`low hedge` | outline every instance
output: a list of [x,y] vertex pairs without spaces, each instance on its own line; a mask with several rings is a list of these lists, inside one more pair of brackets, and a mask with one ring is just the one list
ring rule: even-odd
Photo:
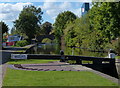
[[25,46],[29,44],[26,40],[21,40],[23,41],[17,41],[15,45],[15,46],[20,47],[21,47]]

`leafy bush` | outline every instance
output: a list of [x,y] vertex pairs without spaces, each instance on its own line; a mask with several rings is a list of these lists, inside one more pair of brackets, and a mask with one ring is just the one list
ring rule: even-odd
[[116,51],[115,52],[119,55],[120,55],[120,37],[115,40],[112,40],[111,43],[107,43],[105,47],[105,51],[106,50],[112,49]]
[[119,56],[120,54],[120,37],[119,39],[118,37],[117,42],[115,46],[115,50],[118,54]]
[[44,38],[42,41],[42,43],[53,43],[51,42],[53,41],[48,38]]
[[29,44],[26,40],[21,40],[23,41],[17,41],[16,44],[17,47],[21,47],[25,46]]

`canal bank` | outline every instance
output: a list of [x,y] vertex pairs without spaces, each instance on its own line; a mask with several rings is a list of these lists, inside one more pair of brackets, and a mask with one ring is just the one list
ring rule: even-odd
[[22,54],[26,53],[37,44],[30,44],[32,45],[28,45],[23,47],[14,47],[4,48],[4,50],[0,50],[0,54],[2,57],[0,59],[0,88],[2,87],[2,82],[4,77],[6,73],[7,66],[6,62],[8,62],[10,60],[11,56],[11,54]]
[[115,66],[116,64],[116,67],[119,79],[119,82],[118,82],[120,86],[120,59],[116,59],[115,63],[116,62]]
[[[31,58],[32,59],[37,58],[35,59],[43,58],[47,57],[45,58],[52,58],[50,59],[54,58],[55,59],[60,57],[56,57],[60,55],[60,53],[61,47],[56,44],[38,44],[38,46],[33,47],[28,54],[28,58],[30,59]],[[108,54],[109,53],[99,52],[91,52],[84,49],[76,48],[72,49],[74,48],[66,47],[64,47],[64,51],[65,55],[70,55],[74,57],[75,56],[80,56],[95,57],[101,57],[103,58],[107,56]],[[116,68],[116,64],[114,62],[117,62],[115,61],[112,62],[115,64],[113,66],[109,65],[109,62],[108,61],[104,61],[104,62],[103,64],[94,66],[95,65],[90,64],[86,64],[86,66],[90,67],[96,70],[96,69],[104,73],[115,77],[118,78],[117,73],[119,69],[118,65]],[[30,55],[30,58],[29,57]],[[98,63],[98,60],[97,61]]]
[[[43,54],[43,50],[45,53],[44,54],[48,53],[47,54],[55,54],[56,53],[56,54],[59,54],[59,52],[56,52],[54,51],[54,49],[59,51],[61,49],[55,48],[55,45],[51,45],[51,50],[50,47],[45,46],[45,44],[43,44],[43,46],[41,45],[36,46],[36,45],[31,45],[31,46],[29,46],[28,50],[26,50],[26,53],[32,50],[31,49],[35,49],[33,51],[35,51],[35,53],[31,52],[32,54],[36,54],[37,53],[37,54]],[[38,59],[38,57],[36,57]],[[32,57],[31,59],[33,59]],[[51,57],[52,60],[52,57]],[[35,47],[34,47],[35,46]],[[36,50],[37,50],[37,51]],[[49,52],[48,52],[49,51]],[[25,53],[25,52],[24,52]],[[55,53],[54,52],[55,52]],[[46,55],[45,55],[46,56]],[[41,56],[40,57],[41,57]],[[112,70],[112,69],[111,70]]]
[[11,54],[22,54],[26,53],[32,48],[37,45],[35,44],[30,44],[32,45],[28,45],[23,47],[14,47],[4,48],[4,50],[1,50],[0,52],[2,55],[2,59],[1,57],[2,61],[1,59],[2,62],[0,64],[4,64],[5,63],[11,58]]

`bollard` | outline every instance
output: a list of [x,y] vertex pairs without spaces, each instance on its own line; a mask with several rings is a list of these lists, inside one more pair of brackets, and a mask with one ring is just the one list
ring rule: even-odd
[[64,51],[62,50],[60,50],[60,56],[61,54],[60,62],[65,62],[65,60]]

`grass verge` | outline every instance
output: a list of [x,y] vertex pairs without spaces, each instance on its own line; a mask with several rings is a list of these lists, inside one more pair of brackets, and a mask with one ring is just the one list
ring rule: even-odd
[[120,59],[120,56],[116,56],[116,59]]
[[38,59],[28,59],[16,60],[12,59],[7,63],[10,64],[33,64],[46,63],[54,61],[59,61],[57,60],[50,60]]
[[[3,82],[3,86],[117,86],[117,84],[112,82],[111,81],[96,74],[88,71],[74,72],[76,71],[30,71],[16,70],[8,68],[7,71],[6,75]],[[53,61],[58,61],[56,60],[46,60],[42,59],[44,60],[37,59],[33,60],[35,59],[30,59],[28,60],[12,60],[7,63],[10,64],[30,64],[47,63]]]
[[8,68],[7,71],[6,75],[3,82],[3,86],[116,86],[118,85],[94,73],[87,71],[75,72],[77,71],[32,71],[16,70]]

